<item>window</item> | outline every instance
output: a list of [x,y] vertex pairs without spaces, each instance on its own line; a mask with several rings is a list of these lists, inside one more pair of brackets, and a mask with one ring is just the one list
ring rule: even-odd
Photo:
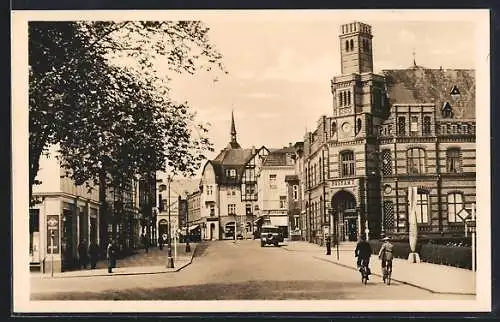
[[231,192],[234,197],[236,194],[236,190],[232,190]]
[[286,208],[286,196],[280,196],[280,207],[281,209]]
[[337,131],[337,127],[336,122],[332,122],[331,127],[331,134],[332,138],[336,133]]
[[410,132],[412,136],[418,135],[418,117],[416,116],[412,116],[410,120],[411,120],[410,125]]
[[421,148],[412,148],[408,150],[407,151],[407,158],[408,174],[420,174],[425,173],[425,150]]
[[349,51],[349,43],[347,39],[345,42],[345,51]]
[[359,133],[361,131],[362,123],[361,119],[359,117],[357,120],[356,128],[356,132]]
[[215,205],[213,204],[211,204],[209,205],[210,209],[210,216],[215,216]]
[[353,151],[344,151],[340,153],[341,165],[341,177],[352,176],[354,175],[354,168],[355,170],[354,164],[355,166],[354,159],[354,155]]
[[228,204],[228,215],[235,215],[236,213],[236,205],[234,204]]
[[347,105],[351,105],[351,91],[347,91]]
[[270,188],[274,189],[277,188],[276,181],[277,175],[275,174],[270,174],[269,177]]
[[245,207],[246,211],[246,215],[252,215],[252,208],[251,204],[246,204]]
[[424,116],[423,121],[423,134],[426,135],[430,135],[431,133],[431,117],[429,116]]
[[384,201],[384,226],[386,230],[390,230],[394,229],[394,221],[395,223],[394,216],[394,206],[392,201]]
[[463,194],[458,192],[452,192],[454,193],[449,193],[447,197],[448,215],[448,222],[460,222],[461,220],[457,215],[464,207],[463,198]]
[[206,191],[207,195],[211,195],[213,194],[212,185],[207,185],[206,188],[207,188]]
[[391,152],[389,149],[385,149],[383,150],[382,151],[382,171],[383,175],[391,175],[392,173],[392,161]]
[[460,155],[460,149],[458,148],[451,148],[447,150],[446,158],[447,162],[447,172],[452,173],[457,173],[461,172]]
[[297,201],[299,196],[298,195],[298,185],[293,185],[292,189],[293,193],[293,197],[294,201]]
[[245,193],[248,195],[253,195],[255,192],[255,185],[251,184],[247,184],[245,188]]
[[429,208],[428,201],[429,203],[428,192],[426,191],[418,190],[417,193],[417,223],[427,223],[428,221],[428,212]]
[[441,111],[443,119],[444,118],[451,118],[453,117],[453,113],[451,105],[450,106],[449,102],[445,102],[443,106]]
[[405,117],[398,117],[398,135],[406,135],[405,128],[406,126],[405,121]]
[[354,48],[354,42],[352,38],[349,42],[350,46],[349,45],[351,52]]
[[294,230],[298,230],[299,228],[299,218],[298,216],[294,216],[293,221],[293,228]]

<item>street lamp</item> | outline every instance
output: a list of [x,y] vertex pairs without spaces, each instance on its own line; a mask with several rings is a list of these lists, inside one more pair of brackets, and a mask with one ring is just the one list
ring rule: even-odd
[[187,253],[191,252],[191,248],[189,243],[190,241],[190,236],[188,215],[189,209],[188,197],[188,193],[186,191],[186,201],[185,206],[186,206],[185,210],[186,218],[186,245],[185,252]]
[[172,257],[171,238],[171,213],[170,194],[170,190],[171,178],[169,174],[167,178],[168,184],[168,234],[167,255],[167,268],[174,268],[174,262]]

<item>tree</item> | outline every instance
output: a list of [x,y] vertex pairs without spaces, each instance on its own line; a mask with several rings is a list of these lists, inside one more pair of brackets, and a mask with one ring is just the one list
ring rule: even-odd
[[[187,103],[178,104],[169,100],[168,75],[162,75],[157,68],[159,61],[164,61],[170,72],[194,72],[201,69],[210,70],[215,66],[223,70],[220,53],[209,44],[207,36],[208,28],[198,21],[158,22],[29,22],[30,103],[30,196],[39,167],[39,159],[50,144],[60,143],[63,164],[68,170],[67,175],[74,179],[77,184],[96,184],[106,179],[106,183],[115,185],[118,177],[129,176],[145,171],[163,170],[167,166],[183,173],[193,173],[205,157],[203,152],[212,149],[206,134],[206,127],[195,123],[195,114],[190,111]],[[115,58],[128,61],[133,68],[127,68]]]

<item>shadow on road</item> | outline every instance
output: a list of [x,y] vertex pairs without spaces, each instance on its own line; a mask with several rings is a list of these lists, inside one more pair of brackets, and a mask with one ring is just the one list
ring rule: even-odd
[[191,285],[151,289],[139,288],[133,288],[121,291],[114,290],[95,292],[63,292],[52,294],[32,294],[31,300],[285,300],[289,299],[298,300],[328,300],[345,299],[349,296],[342,290],[348,290],[351,294],[353,289],[368,288],[377,284],[362,285],[361,283],[324,281],[248,281],[237,283],[211,283],[199,285]]
[[193,255],[193,257],[202,257],[206,255],[206,251],[209,246],[209,243],[207,242],[202,242],[198,244]]

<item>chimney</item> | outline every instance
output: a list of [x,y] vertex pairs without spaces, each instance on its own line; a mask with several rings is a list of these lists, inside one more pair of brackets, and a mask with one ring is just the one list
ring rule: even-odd
[[256,150],[254,145],[253,147],[252,145],[251,150],[252,155],[255,154]]
[[292,147],[292,143],[290,141],[289,143],[289,147]]

